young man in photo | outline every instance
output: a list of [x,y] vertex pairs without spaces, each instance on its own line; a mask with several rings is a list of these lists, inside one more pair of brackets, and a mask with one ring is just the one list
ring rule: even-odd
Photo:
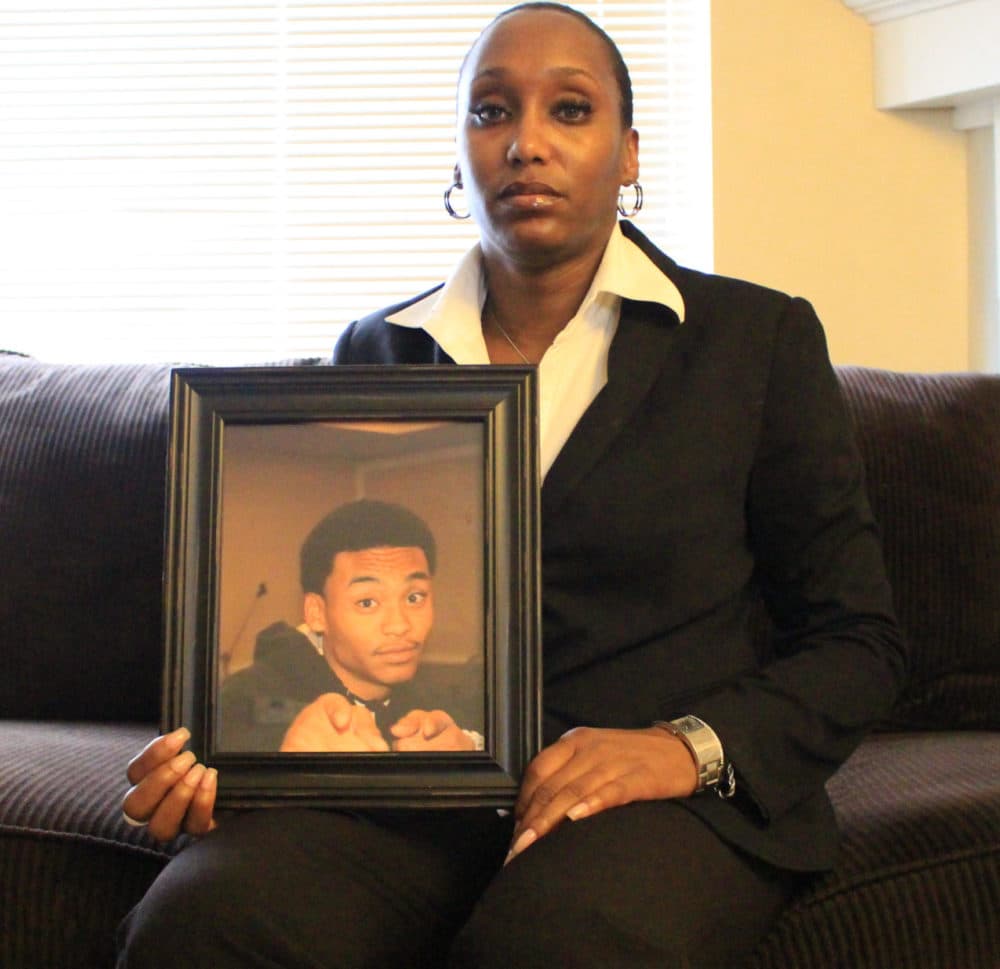
[[257,637],[253,664],[228,677],[221,688],[220,749],[225,751],[340,752],[468,751],[482,747],[482,736],[459,725],[451,711],[456,698],[419,667],[434,618],[435,541],[426,523],[405,507],[385,502],[362,500],[342,505],[321,520],[307,536],[299,553],[304,622],[296,628],[280,621],[266,628]]

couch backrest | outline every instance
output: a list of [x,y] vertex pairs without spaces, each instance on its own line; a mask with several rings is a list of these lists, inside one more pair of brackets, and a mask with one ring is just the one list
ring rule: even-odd
[[895,726],[942,728],[1000,728],[1000,376],[968,374],[906,374],[859,368],[840,368],[839,374],[865,462],[870,500],[882,531],[885,557],[900,620],[910,644],[912,656],[910,682],[895,712]]
[[[0,356],[0,717],[152,721],[158,718],[162,654],[162,571],[169,365],[65,366]],[[918,375],[842,367],[839,374],[864,458],[872,504],[881,528],[899,615],[913,649],[911,682],[896,710],[896,725],[914,727],[1000,727],[1000,377],[967,374]]]
[[158,719],[162,653],[161,592],[169,366],[59,366],[13,357],[0,357],[0,717],[148,721]]

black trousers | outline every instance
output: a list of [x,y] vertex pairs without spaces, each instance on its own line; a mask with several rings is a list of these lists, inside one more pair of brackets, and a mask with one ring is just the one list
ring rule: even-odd
[[441,969],[590,969],[669,969],[673,967],[739,967],[799,886],[803,876],[778,871],[727,847],[696,817],[675,802],[643,802],[608,811],[575,823],[568,821],[503,867],[512,825],[492,812],[437,812],[377,817],[308,810],[256,811],[229,818],[212,834],[187,848],[170,863],[120,928],[118,969]]

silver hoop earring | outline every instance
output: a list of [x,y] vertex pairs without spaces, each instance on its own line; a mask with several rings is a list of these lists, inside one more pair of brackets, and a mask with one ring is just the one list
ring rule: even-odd
[[634,182],[630,187],[634,190],[635,195],[631,210],[626,210],[623,197],[624,189],[620,189],[618,198],[617,209],[620,215],[626,218],[631,218],[638,214],[641,210],[643,205],[644,195],[642,187],[638,182]]
[[471,212],[466,212],[465,214],[461,214],[454,209],[451,202],[451,194],[456,188],[462,190],[463,187],[460,182],[456,181],[444,192],[444,206],[449,215],[456,220],[465,220],[471,217]]

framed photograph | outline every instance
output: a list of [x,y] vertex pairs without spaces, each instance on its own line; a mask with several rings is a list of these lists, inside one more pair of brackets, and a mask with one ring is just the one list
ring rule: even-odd
[[219,807],[245,807],[303,803],[350,808],[511,807],[524,769],[540,747],[539,501],[535,370],[528,367],[417,367],[305,366],[297,367],[178,369],[172,376],[165,593],[164,731],[187,726],[197,758],[219,771]]

